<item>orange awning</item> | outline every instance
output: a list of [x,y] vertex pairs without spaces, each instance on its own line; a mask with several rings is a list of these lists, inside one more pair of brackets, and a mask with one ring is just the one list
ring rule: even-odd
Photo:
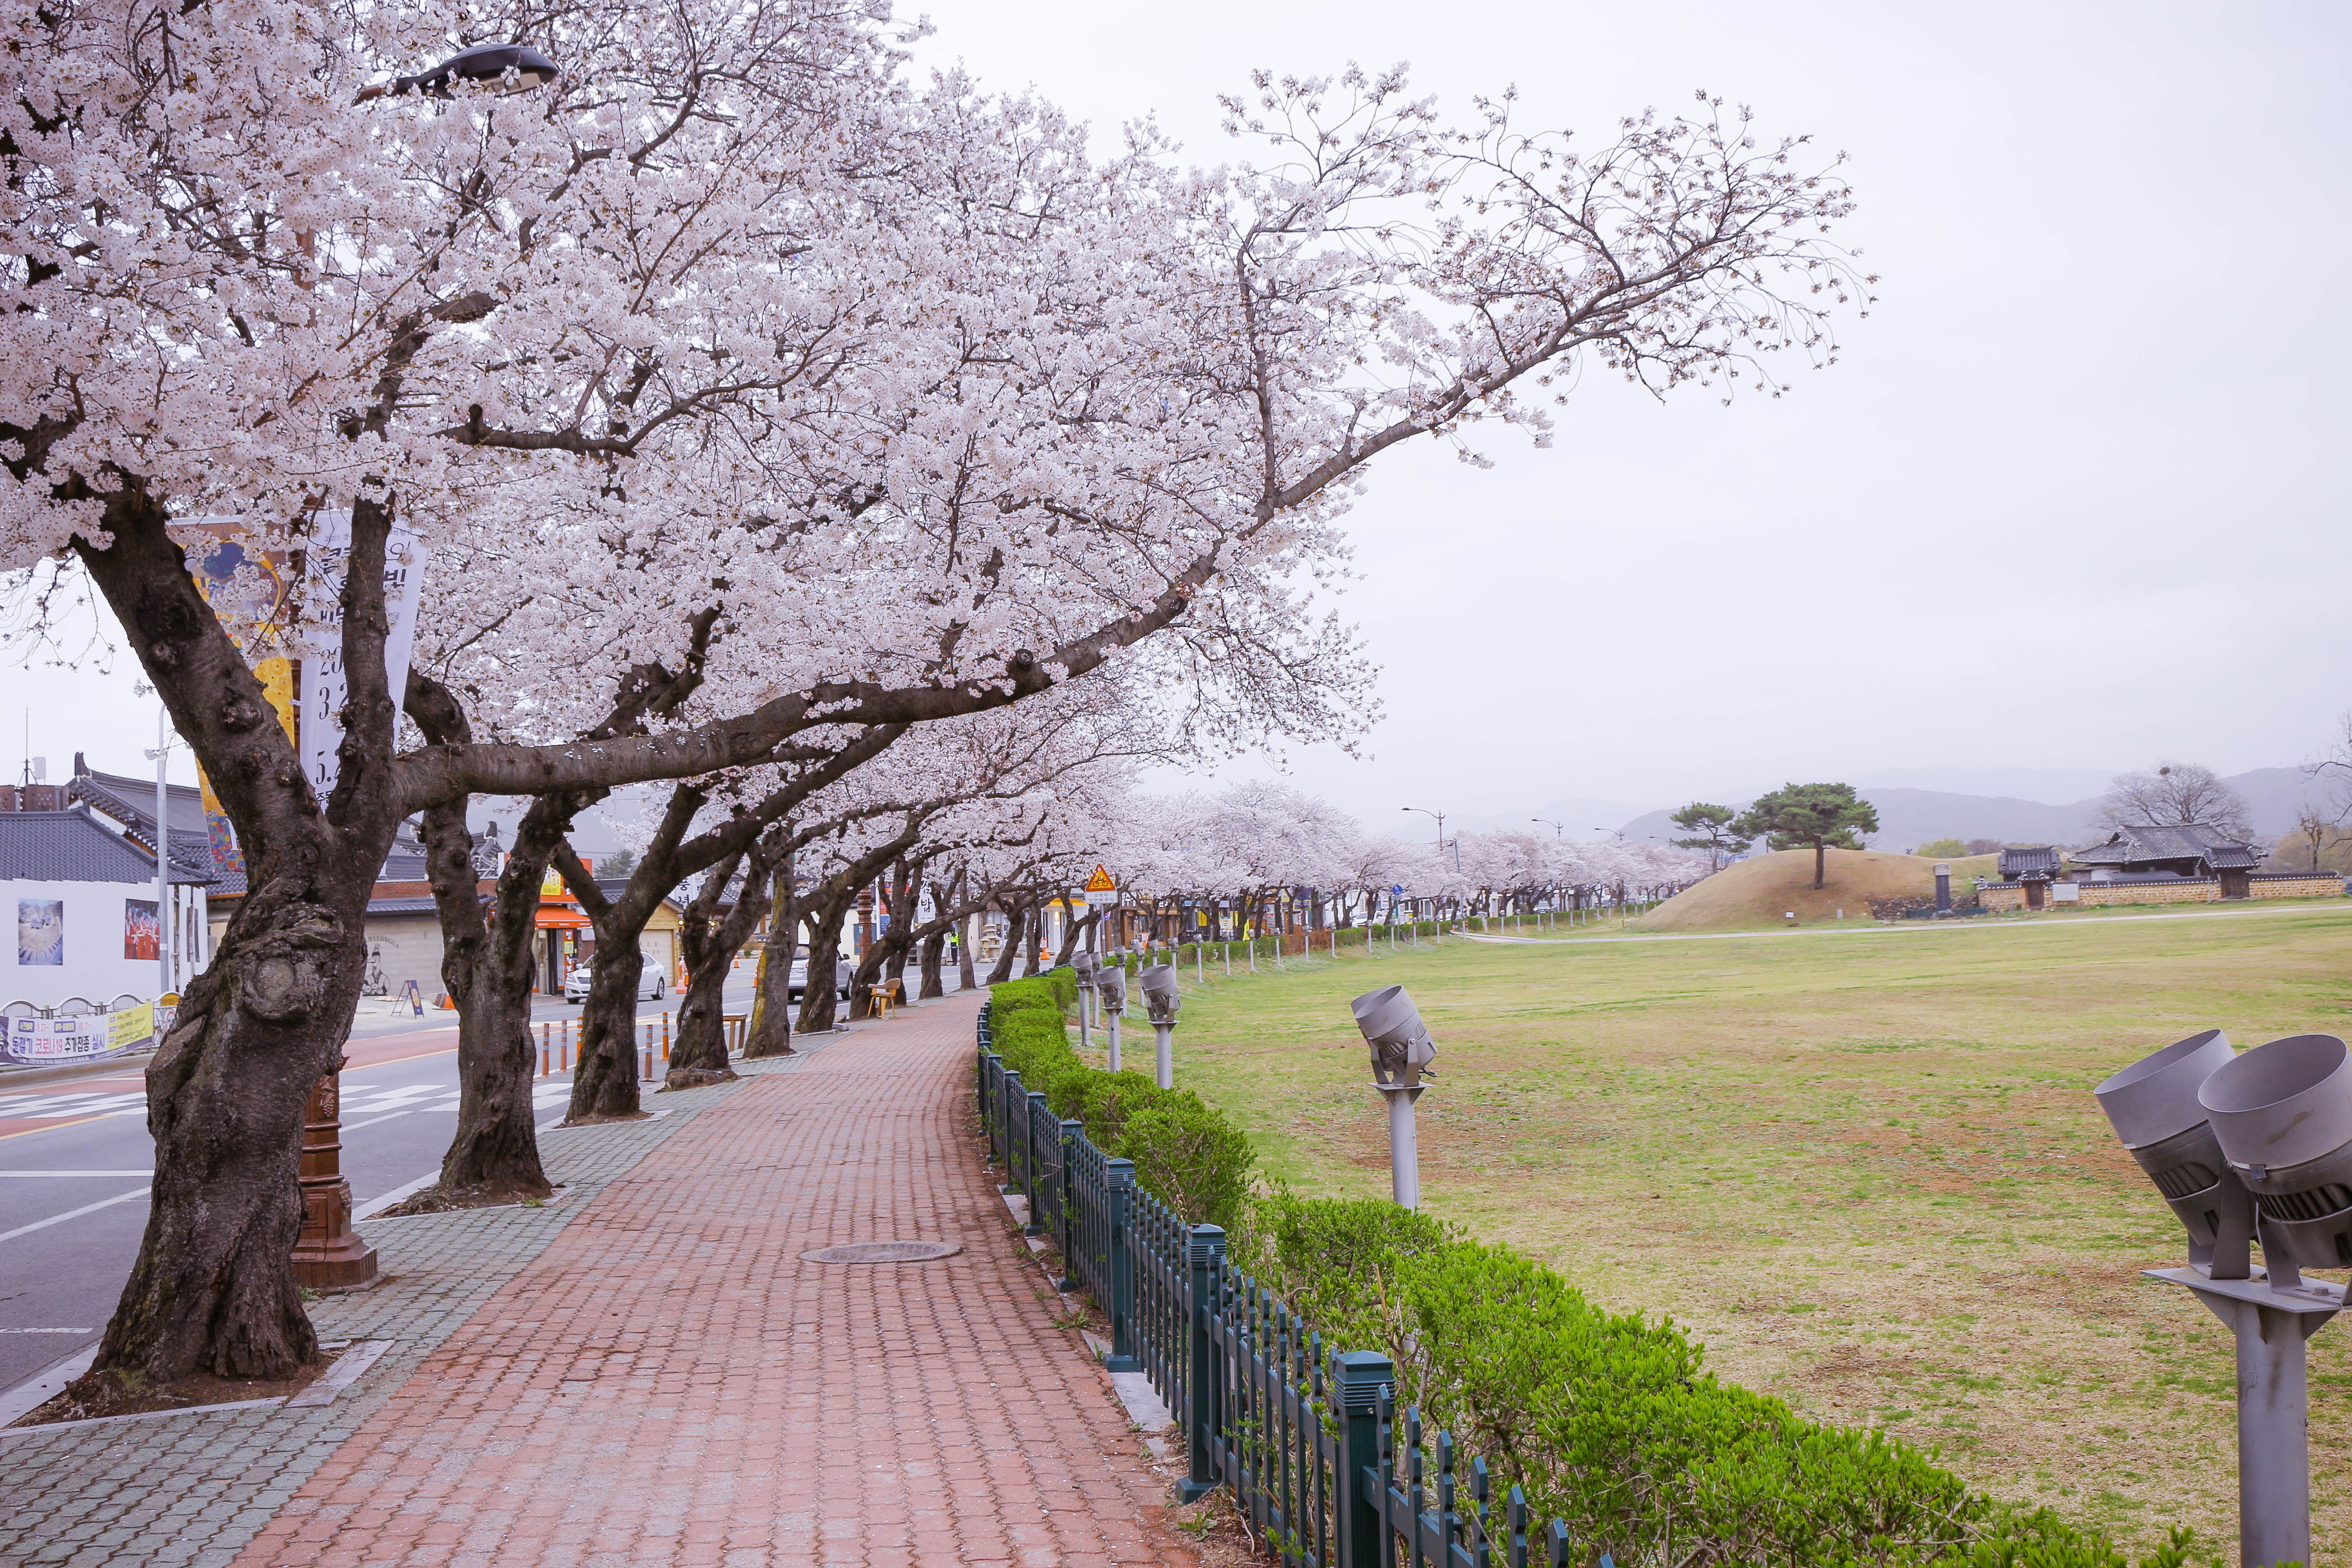
[[537,912],[535,926],[541,930],[564,930],[590,928],[593,923],[586,915],[574,908],[542,905]]

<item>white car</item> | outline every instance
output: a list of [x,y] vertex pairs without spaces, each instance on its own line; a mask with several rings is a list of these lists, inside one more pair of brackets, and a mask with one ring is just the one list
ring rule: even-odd
[[[643,955],[636,995],[639,1000],[661,1000],[666,996],[667,977],[667,970],[656,958]],[[584,1002],[589,993],[593,973],[593,963],[583,963],[576,967],[566,982],[563,997],[567,1003]]]
[[[804,945],[797,948],[788,979],[788,997],[795,1002],[803,998],[806,989],[810,958],[808,948]],[[845,959],[838,959],[836,963],[836,996],[843,999],[847,997],[853,965]]]

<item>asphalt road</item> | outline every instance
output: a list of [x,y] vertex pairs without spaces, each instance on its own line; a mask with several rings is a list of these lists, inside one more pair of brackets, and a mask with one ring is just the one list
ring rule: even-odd
[[[153,1146],[146,1130],[143,1085],[135,1068],[124,1075],[68,1079],[12,1090],[0,1079],[0,1391],[7,1390],[94,1343],[115,1306],[144,1230]],[[421,1018],[362,1020],[353,1032],[351,1067],[342,1073],[342,1167],[359,1210],[433,1176],[454,1132],[457,1098],[455,1026],[447,1014]],[[571,1089],[568,1073],[541,1079],[541,1129],[560,1120]],[[748,964],[726,991],[729,1011],[748,1010],[751,975]],[[578,1018],[580,1007],[544,1002],[534,1016],[552,1023]],[[675,996],[662,1004],[640,1003],[641,1023],[677,1005]]]

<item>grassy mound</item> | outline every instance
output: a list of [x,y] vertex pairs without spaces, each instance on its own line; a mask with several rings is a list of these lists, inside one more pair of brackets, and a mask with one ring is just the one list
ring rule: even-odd
[[[1934,859],[1874,851],[1827,850],[1824,887],[1813,889],[1814,853],[1808,848],[1757,856],[1729,867],[1671,900],[1633,923],[1636,930],[1673,931],[1735,931],[1787,925],[1786,912],[1795,911],[1798,925],[1834,921],[1841,907],[1847,921],[1869,920],[1868,900],[1934,894]],[[1967,892],[1973,876],[1993,876],[1997,856],[1988,855],[1950,860],[1955,892]]]

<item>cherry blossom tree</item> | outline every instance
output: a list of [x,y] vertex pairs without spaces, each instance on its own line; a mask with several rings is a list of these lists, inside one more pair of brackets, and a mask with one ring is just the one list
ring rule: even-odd
[[[1315,602],[1351,489],[1380,453],[1423,435],[1465,446],[1481,419],[1548,434],[1547,408],[1589,363],[1652,389],[1783,387],[1775,355],[1829,363],[1828,311],[1865,287],[1824,233],[1852,205],[1832,163],[1705,102],[1694,118],[1634,117],[1593,152],[1513,125],[1506,101],[1456,131],[1393,75],[1260,83],[1232,118],[1269,161],[1195,174],[1146,139],[1097,162],[1051,109],[948,79],[920,91],[901,79],[887,30],[853,5],[773,4],[383,11],[304,0],[245,0],[192,9],[97,0],[33,18],[0,66],[15,308],[0,319],[0,560],[37,591],[69,570],[103,594],[234,822],[253,887],[150,1072],[158,1168],[149,1232],[92,1375],[276,1374],[315,1345],[286,1260],[297,1226],[292,1163],[303,1095],[336,1061],[362,973],[366,894],[400,820],[478,793],[549,798],[806,761],[831,737],[1007,709],[1121,663],[1194,704],[1183,718],[1209,742],[1346,733],[1366,709],[1350,634]],[[334,787],[314,790],[250,667],[274,628],[207,603],[186,563],[190,520],[221,517],[262,562],[310,548],[325,510],[352,515],[339,647],[350,681]],[[396,520],[456,591],[419,639],[422,668],[461,700],[472,735],[401,748],[381,572]],[[520,37],[543,47],[563,73],[533,93],[461,82],[368,99],[361,91],[475,39]]]

